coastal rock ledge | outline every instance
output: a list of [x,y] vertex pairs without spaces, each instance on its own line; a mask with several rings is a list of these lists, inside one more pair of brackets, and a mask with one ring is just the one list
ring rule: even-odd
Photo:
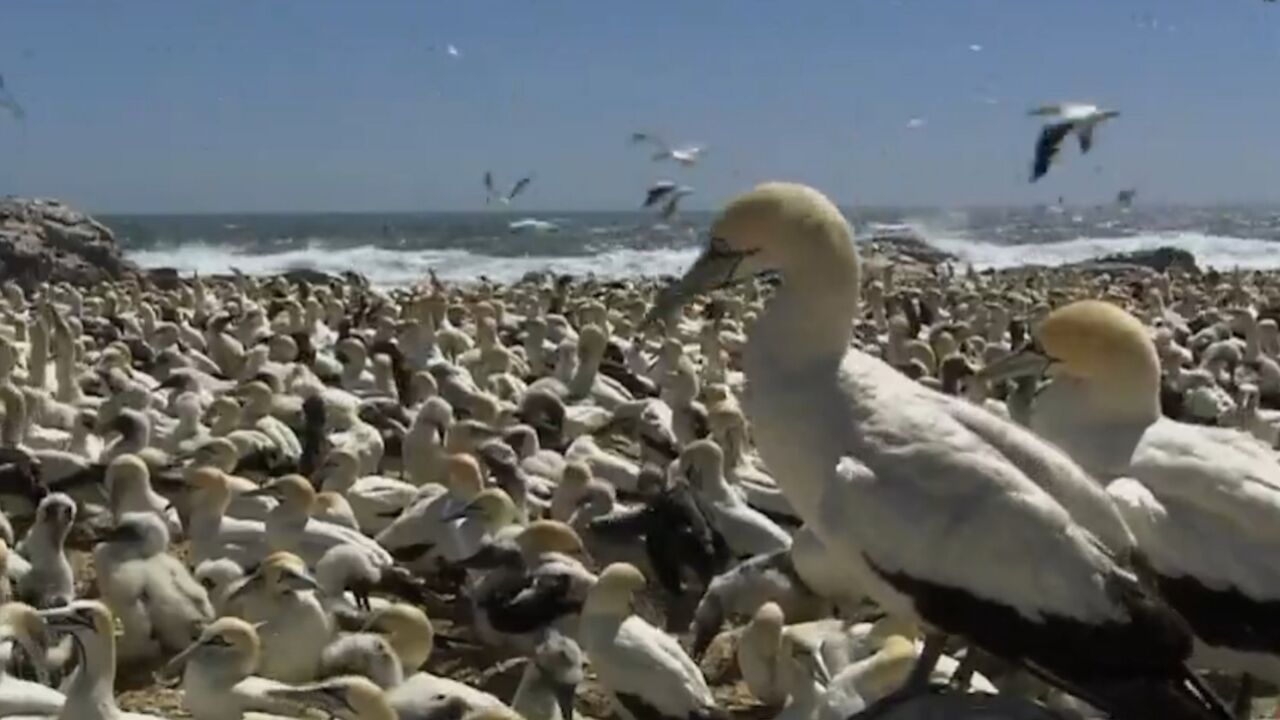
[[93,218],[57,200],[7,197],[0,199],[0,280],[14,282],[28,291],[41,282],[63,282],[82,285],[118,279],[136,273],[138,268],[124,258],[111,230]]

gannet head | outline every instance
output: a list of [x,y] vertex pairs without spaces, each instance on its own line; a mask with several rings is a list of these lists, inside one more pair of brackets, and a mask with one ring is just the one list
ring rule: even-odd
[[562,471],[562,475],[560,485],[574,490],[585,488],[592,479],[593,474],[588,464],[580,460],[571,460],[566,463]]
[[470,455],[460,453],[449,456],[446,462],[446,478],[449,491],[453,496],[465,501],[471,501],[477,498],[484,486],[484,477],[476,459]]
[[781,633],[776,650],[776,657],[784,660],[799,670],[802,675],[806,678],[806,682],[815,681],[826,687],[830,685],[832,675],[818,648],[808,643],[798,641],[793,635],[786,633]]
[[347,337],[337,343],[335,350],[335,355],[342,364],[349,368],[363,369],[367,360],[367,350],[363,342],[353,337]]
[[1054,310],[1045,317],[1036,334],[1040,347],[1030,346],[982,370],[979,374],[983,379],[996,380],[1051,373],[1056,381],[1069,382],[1092,407],[1109,414],[1155,418],[1159,417],[1160,362],[1155,346],[1146,328],[1137,318],[1112,303],[1094,300],[1081,300]]
[[150,475],[149,468],[142,459],[135,455],[126,453],[117,457],[111,461],[106,470],[104,479],[110,498],[113,511],[117,512],[121,504],[127,499],[146,493],[150,488]]
[[434,628],[425,612],[414,606],[402,603],[395,603],[372,613],[362,631],[382,634],[394,649],[406,671],[413,672],[420,668],[429,658],[433,648],[434,638]]
[[340,447],[332,449],[326,456],[320,468],[316,471],[321,487],[329,487],[331,483],[337,488],[348,489],[355,481],[359,473],[360,461],[356,454],[349,449]]
[[196,508],[204,508],[218,515],[224,513],[231,501],[231,489],[226,475],[223,470],[211,466],[195,467],[187,472],[185,476],[185,481],[192,490],[191,507]]
[[868,704],[873,703],[890,693],[905,681],[918,655],[915,645],[912,641],[902,635],[891,635],[885,639],[879,649],[872,655],[856,662],[841,673],[847,675],[853,673],[852,686],[860,697]]
[[81,643],[93,636],[100,638],[115,638],[114,616],[104,604],[95,600],[78,600],[59,608],[43,610],[39,612],[50,630],[74,635]]
[[207,415],[221,424],[232,426],[238,424],[241,416],[241,408],[239,403],[235,398],[223,395],[218,397],[212,402],[207,411]]
[[562,522],[551,520],[538,520],[531,523],[515,537],[515,541],[527,557],[533,557],[546,553],[559,553],[569,555],[581,555],[585,550],[581,539],[572,527]]
[[364,676],[341,676],[327,679],[319,682],[293,686],[282,685],[265,690],[267,695],[316,708],[332,717],[347,720],[396,720],[397,716],[385,698],[382,689]]
[[286,475],[271,480],[264,486],[246,493],[246,496],[265,496],[272,497],[280,501],[282,508],[297,510],[309,515],[316,506],[316,492],[310,481],[300,475]]
[[859,267],[851,229],[836,205],[820,192],[808,186],[792,183],[773,182],[760,185],[732,200],[712,224],[708,246],[680,280],[661,290],[645,323],[667,317],[697,294],[736,283],[766,272],[777,271],[787,280],[808,286],[829,296],[845,290],[855,301],[859,282]]
[[601,572],[595,584],[589,592],[584,607],[584,614],[626,615],[631,613],[635,593],[644,588],[646,584],[646,579],[639,569],[629,563],[612,563]]
[[571,720],[574,716],[574,701],[577,688],[584,678],[585,656],[578,643],[551,627],[535,649],[532,660],[537,671],[551,687],[561,713],[562,720]]
[[227,598],[238,582],[244,578],[244,569],[233,560],[229,558],[219,558],[204,561],[197,565],[193,573],[194,577],[205,589],[216,611],[221,614]]
[[453,516],[445,519],[475,518],[479,520],[488,532],[495,532],[515,522],[519,514],[514,502],[507,493],[499,488],[488,488],[476,495],[472,500]]
[[599,327],[595,325],[586,325],[579,332],[577,351],[579,362],[584,363],[602,357],[607,345],[608,338],[605,332]]
[[439,393],[438,384],[435,379],[428,371],[421,370],[413,373],[410,380],[410,388],[412,396],[416,401],[422,401],[435,396]]
[[781,640],[785,619],[783,611],[777,603],[770,601],[761,605],[745,627],[740,642],[753,651],[767,657],[774,657],[778,651],[778,645]]
[[235,394],[244,399],[246,407],[257,408],[269,406],[274,396],[273,389],[261,380],[253,380],[238,387]]
[[234,678],[247,677],[256,669],[261,650],[261,642],[256,626],[237,617],[221,617],[205,627],[198,638],[190,645],[172,658],[161,671],[162,677],[177,677],[188,662],[198,659],[202,664],[225,671]]
[[10,602],[0,606],[0,639],[13,639],[31,658],[43,663],[49,646],[48,628],[44,619],[36,609],[24,603],[18,602]]
[[250,589],[264,588],[273,595],[282,595],[289,592],[318,590],[318,583],[310,573],[304,561],[295,554],[285,551],[279,551],[267,556],[253,573],[229,596],[232,600]]
[[163,552],[168,548],[170,538],[168,530],[163,520],[153,512],[130,512],[120,516],[115,526],[101,535],[102,542],[126,546],[132,554],[141,557],[151,557]]
[[687,445],[681,454],[679,462],[681,471],[694,488],[705,489],[709,483],[714,483],[716,479],[723,476],[724,455],[720,447],[713,440],[706,439],[696,441]]
[[35,524],[41,527],[48,528],[56,536],[65,538],[75,520],[77,511],[75,501],[67,495],[62,493],[52,493],[41,500],[37,507]]
[[201,467],[205,466],[219,469],[224,472],[232,472],[235,468],[239,461],[239,452],[234,442],[224,437],[210,438],[197,448],[193,455],[192,466]]

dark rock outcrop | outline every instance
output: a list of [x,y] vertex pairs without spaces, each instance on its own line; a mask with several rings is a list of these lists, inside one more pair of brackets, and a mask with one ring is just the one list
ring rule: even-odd
[[870,253],[901,262],[931,266],[936,266],[944,263],[958,261],[957,257],[930,244],[922,237],[912,231],[896,232],[876,234],[861,243]]
[[0,198],[0,280],[11,281],[28,290],[43,282],[65,282],[82,285],[115,280],[136,273],[138,269],[125,259],[110,229],[86,214],[75,210],[57,200],[40,199]]
[[1149,268],[1158,272],[1165,272],[1171,269],[1192,273],[1198,273],[1199,269],[1194,255],[1186,250],[1166,246],[1153,249],[1111,254],[1093,259],[1090,263],[1137,266]]

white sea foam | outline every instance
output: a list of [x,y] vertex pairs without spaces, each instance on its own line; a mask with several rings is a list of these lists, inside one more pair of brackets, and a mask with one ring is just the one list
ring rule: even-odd
[[[578,275],[592,273],[602,277],[679,274],[695,259],[697,248],[613,249],[590,255],[568,256],[492,256],[475,254],[463,249],[403,250],[367,245],[338,249],[315,246],[273,253],[243,253],[228,247],[195,243],[167,249],[134,251],[128,256],[142,267],[172,267],[183,273],[220,274],[234,267],[250,275],[267,275],[297,269],[309,269],[335,274],[354,269],[381,285],[406,285],[423,279],[430,268],[443,278],[461,280],[483,275],[498,281],[512,281],[534,270]],[[930,243],[979,268],[1002,268],[1028,264],[1057,265],[1082,261],[1103,255],[1169,246],[1190,251],[1202,265],[1227,269],[1235,267],[1256,269],[1280,267],[1280,242],[1189,232],[1177,232],[1112,238],[1084,238],[1056,243],[1003,245],[941,234],[928,236]]]
[[1248,269],[1264,269],[1280,267],[1280,244],[1274,241],[1184,232],[1141,234],[1129,237],[1099,238],[1086,238],[1043,244],[1002,245],[956,237],[930,237],[929,242],[940,249],[949,252],[979,268],[1001,268],[1033,264],[1052,266],[1083,261],[1110,254],[1168,247],[1183,249],[1193,254],[1202,266],[1226,269],[1238,267]]
[[274,253],[242,253],[232,249],[206,244],[187,244],[174,248],[129,252],[129,258],[143,268],[172,267],[184,275],[197,272],[205,275],[227,273],[233,267],[249,275],[269,275],[297,269],[307,269],[336,274],[346,271],[357,271],[379,285],[407,285],[424,279],[431,268],[444,279],[465,280],[484,275],[496,281],[513,282],[532,270],[579,275],[593,273],[602,277],[623,277],[645,275],[680,274],[697,255],[697,248],[673,249],[618,249],[582,256],[535,256],[501,257],[479,255],[460,249],[406,251],[367,245],[340,249],[313,247]]

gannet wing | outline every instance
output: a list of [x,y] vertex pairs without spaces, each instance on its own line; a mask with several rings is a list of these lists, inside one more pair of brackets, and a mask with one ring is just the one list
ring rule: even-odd
[[16,120],[21,121],[25,120],[25,112],[5,86],[3,76],[0,76],[0,108],[4,108],[10,112]]
[[678,194],[673,194],[663,207],[661,213],[661,217],[665,220],[671,219],[675,214],[678,208],[682,195]]
[[526,176],[516,182],[507,196],[507,200],[511,201],[527,187],[534,177],[530,176]]
[[1047,125],[1042,129],[1036,144],[1031,178],[1031,182],[1035,182],[1046,174],[1064,139],[1072,130],[1074,124],[1067,122]]
[[486,200],[486,204],[492,200],[493,196],[497,194],[494,184],[492,173],[491,171],[486,171],[483,180],[487,195]]
[[660,202],[667,196],[675,190],[676,184],[672,181],[665,180],[656,182],[648,188],[643,205],[646,208],[651,207]]

